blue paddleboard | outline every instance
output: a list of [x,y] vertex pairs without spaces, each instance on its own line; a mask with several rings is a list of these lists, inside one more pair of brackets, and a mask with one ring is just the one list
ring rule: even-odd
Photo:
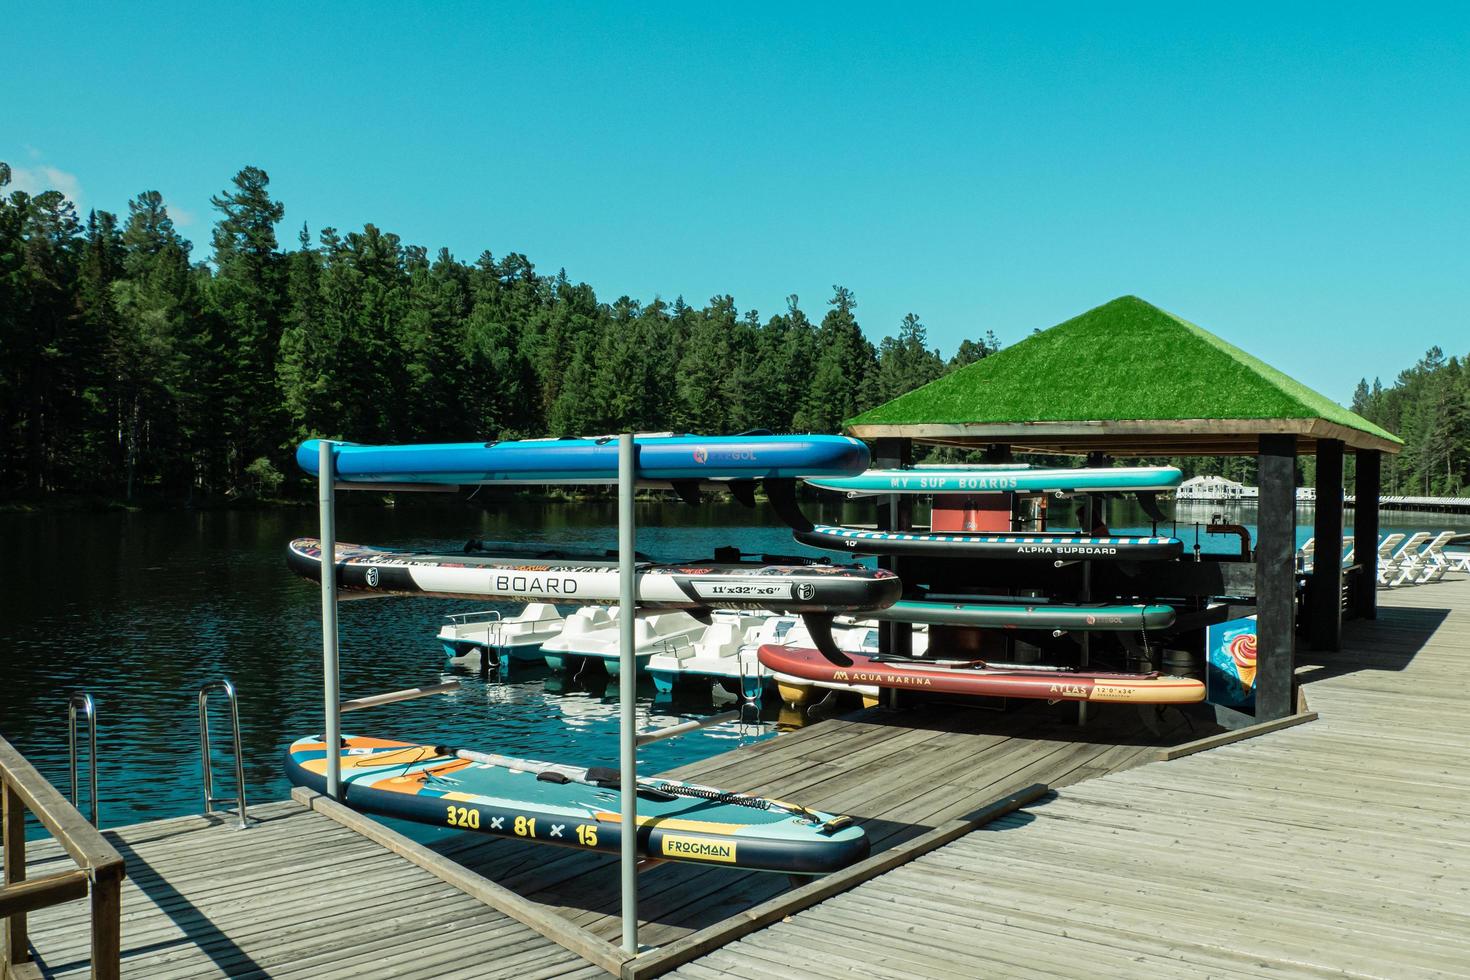
[[[343,443],[336,448],[337,478],[358,483],[504,484],[615,484],[618,478],[618,441],[612,437],[445,444],[374,446]],[[718,481],[848,476],[861,473],[870,462],[866,444],[850,437],[819,435],[767,436],[716,436],[669,435],[636,437],[638,476],[640,481]],[[319,442],[309,439],[297,449],[297,462],[308,474],[318,475]]]
[[1182,471],[1173,467],[1109,467],[1080,469],[971,467],[951,467],[920,467],[905,469],[876,469],[852,476],[809,479],[807,483],[827,489],[845,491],[854,496],[885,494],[964,494],[1006,492],[1027,493],[1123,492],[1169,490],[1182,481]]

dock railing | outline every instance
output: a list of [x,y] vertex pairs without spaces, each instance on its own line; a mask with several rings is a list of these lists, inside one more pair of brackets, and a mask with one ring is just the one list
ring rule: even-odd
[[[91,896],[91,976],[100,980],[114,980],[120,973],[121,884],[126,874],[124,859],[102,834],[4,738],[0,736],[0,793],[3,797],[3,882],[0,886],[0,918],[6,925],[0,960],[0,979],[40,976],[31,964],[26,915],[31,911]],[[32,813],[71,856],[77,868],[26,880],[25,813]]]

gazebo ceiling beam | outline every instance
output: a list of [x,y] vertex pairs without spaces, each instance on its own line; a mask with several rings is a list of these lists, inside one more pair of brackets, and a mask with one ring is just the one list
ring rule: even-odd
[[916,441],[964,447],[980,447],[1004,443],[1022,451],[1080,454],[1100,450],[1115,455],[1256,455],[1261,435],[1296,435],[1299,452],[1313,453],[1318,439],[1339,440],[1352,450],[1397,452],[1397,444],[1321,419],[1245,419],[1201,420],[1135,420],[1078,422],[869,425],[851,426],[851,433],[861,438],[910,438]]

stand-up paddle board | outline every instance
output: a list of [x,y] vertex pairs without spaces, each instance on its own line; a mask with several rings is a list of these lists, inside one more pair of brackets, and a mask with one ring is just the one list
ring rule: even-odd
[[[354,483],[484,484],[615,484],[618,477],[618,445],[615,437],[382,446],[341,443],[333,450],[338,479]],[[637,474],[640,481],[668,483],[781,479],[859,474],[868,465],[869,453],[864,443],[851,437],[816,435],[786,436],[758,435],[726,436],[646,435],[635,438]],[[298,447],[297,462],[303,470],[315,477],[319,468],[319,442],[311,439]]]
[[817,487],[846,492],[851,496],[887,494],[967,494],[1005,492],[1020,493],[1118,493],[1168,490],[1178,487],[1183,473],[1175,467],[1110,467],[1078,469],[965,467],[957,466],[896,469],[873,469],[854,476],[808,478],[806,482]]
[[[617,603],[620,598],[620,575],[617,561],[566,561],[503,557],[478,553],[444,554],[388,550],[338,542],[336,553],[337,584],[342,591],[386,595],[421,595],[434,597],[579,604]],[[637,562],[636,602],[645,609],[756,609],[790,613],[866,612],[888,606],[901,595],[901,580],[892,572],[853,565],[835,565],[792,558],[789,563],[703,561],[663,564]],[[287,553],[287,566],[304,578],[320,581],[322,553],[318,538],[292,540]]]
[[901,600],[884,609],[868,614],[868,618],[901,622],[988,628],[1032,630],[1061,630],[1072,632],[1117,631],[1163,629],[1174,624],[1175,608],[1160,604],[1075,604],[1033,599],[966,597],[963,602]]
[[[494,836],[613,854],[621,852],[621,830],[619,773],[611,769],[585,768],[496,756],[467,750],[348,735],[340,748],[342,802],[358,811]],[[640,857],[793,874],[823,874],[865,858],[870,846],[863,830],[849,819],[787,803],[653,777],[638,779],[638,849]],[[298,739],[286,752],[285,767],[291,783],[325,793],[326,745],[319,736]]]
[[988,534],[962,533],[925,533],[878,531],[827,525],[814,525],[808,530],[797,529],[793,532],[797,541],[820,549],[862,555],[883,555],[900,557],[1022,559],[1051,558],[1065,560],[1154,560],[1177,559],[1183,552],[1183,541],[1173,537],[1076,535],[1027,532]]
[[1005,697],[1029,699],[1150,704],[1194,703],[1205,699],[1205,686],[1200,680],[1156,674],[1101,673],[1065,668],[990,665],[981,660],[940,660],[925,662],[912,659],[887,659],[856,653],[843,653],[841,664],[813,648],[764,645],[758,649],[759,661],[769,669],[813,681],[868,685],[954,695]]

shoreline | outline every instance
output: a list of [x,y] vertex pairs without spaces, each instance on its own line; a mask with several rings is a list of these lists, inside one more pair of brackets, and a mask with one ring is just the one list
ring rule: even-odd
[[[315,495],[296,497],[264,497],[210,498],[191,501],[165,498],[143,498],[131,500],[90,494],[67,493],[0,497],[0,515],[45,515],[67,513],[213,512],[275,510],[318,507]],[[486,484],[478,492],[434,493],[352,491],[338,494],[338,508],[391,507],[443,507],[468,504],[478,506],[477,497],[487,501],[513,498],[530,502],[616,504],[614,488],[583,487],[549,488],[533,491],[520,487],[493,490]],[[642,503],[677,499],[671,491],[644,488],[637,491],[635,499]],[[711,493],[708,499],[715,501],[730,498]],[[757,490],[756,501],[765,501],[764,492]]]

